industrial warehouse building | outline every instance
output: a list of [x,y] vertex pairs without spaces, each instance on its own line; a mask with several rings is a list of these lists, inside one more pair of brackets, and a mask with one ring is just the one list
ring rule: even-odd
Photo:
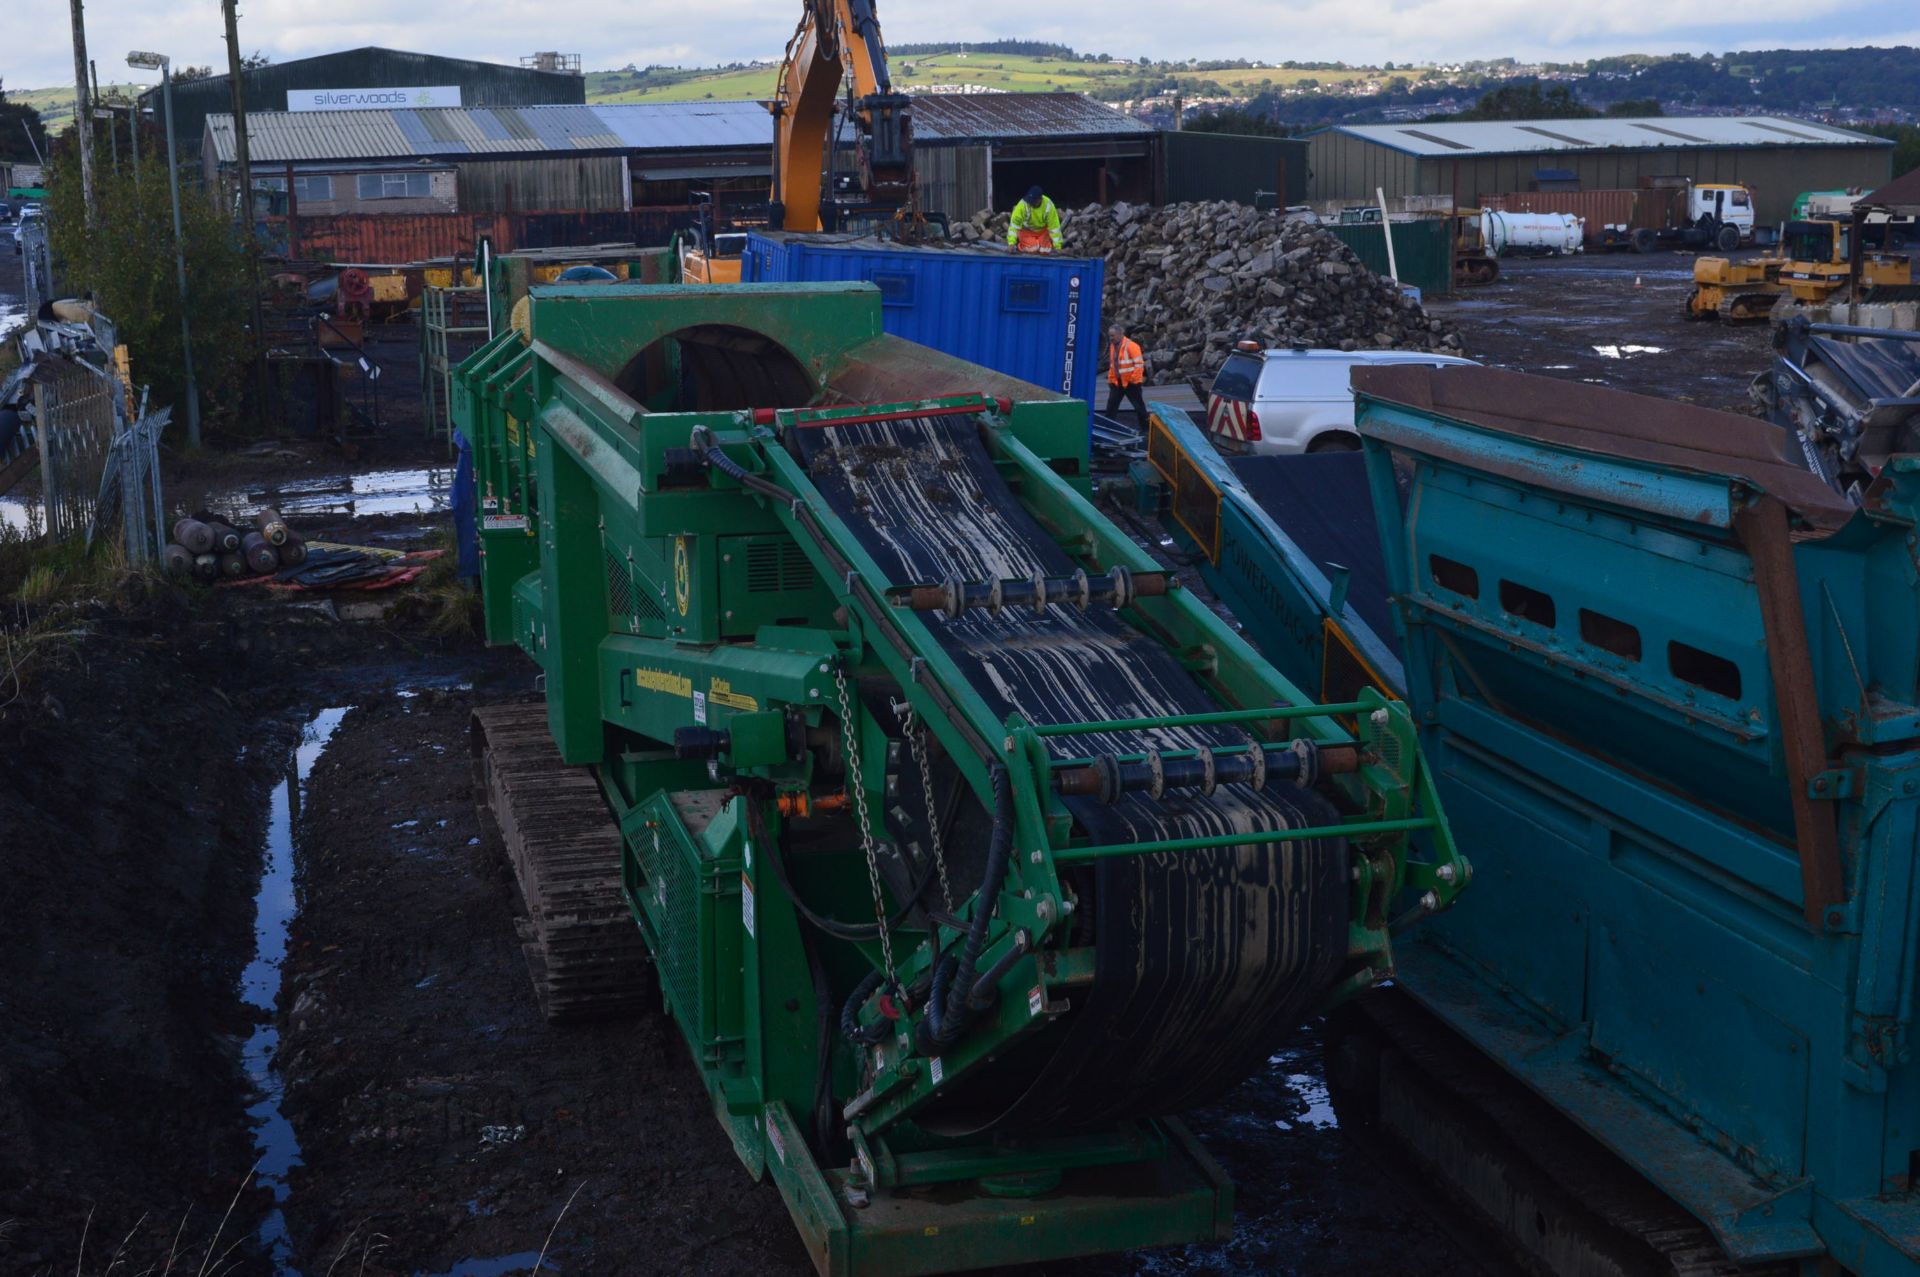
[[1757,219],[1764,224],[1785,220],[1798,193],[1815,189],[1874,188],[1890,178],[1893,142],[1837,127],[1790,118],[1749,116],[1346,125],[1320,131],[1308,137],[1309,198],[1330,203],[1373,203],[1379,190],[1391,201],[1414,196],[1450,198],[1454,207],[1474,207],[1482,196],[1535,189],[1543,170],[1570,172],[1583,190],[1633,188],[1648,179],[1681,176],[1701,182],[1743,183],[1755,190]]
[[[686,208],[696,189],[743,202],[764,201],[772,169],[772,122],[765,104],[753,101],[328,111],[249,111],[249,140],[256,181],[292,190],[295,211],[310,216],[346,213],[490,213]],[[1006,208],[1031,184],[1041,182],[1063,207],[1115,201],[1150,202],[1193,198],[1300,199],[1306,187],[1305,145],[1291,140],[1158,133],[1134,118],[1072,92],[917,96],[914,106],[915,151],[924,207],[964,218],[985,207]],[[201,161],[210,190],[235,164],[233,116],[221,111],[205,120]],[[855,171],[851,145],[843,142],[843,171]]]
[[[555,63],[551,55],[534,55],[529,66],[515,66],[377,47],[363,47],[261,66],[241,72],[248,113],[304,110],[335,97],[362,105],[393,98],[392,106],[509,107],[580,104],[585,101],[585,80],[579,73],[538,69]],[[208,115],[232,112],[231,76],[224,74],[173,84],[174,133],[184,149],[198,147]],[[141,95],[141,108],[158,121],[163,104],[158,87]]]

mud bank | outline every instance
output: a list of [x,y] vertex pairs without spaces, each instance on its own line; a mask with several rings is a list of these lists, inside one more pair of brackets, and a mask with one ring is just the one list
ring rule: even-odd
[[258,1154],[247,1109],[260,1101],[242,1051],[273,1012],[242,998],[242,978],[256,952],[256,906],[272,791],[283,782],[302,725],[317,702],[434,659],[435,644],[394,629],[344,625],[320,609],[140,585],[66,618],[73,640],[41,664],[18,695],[11,678],[0,679],[0,1039],[0,1273],[101,1272],[119,1260],[135,1272],[174,1254],[176,1268],[207,1271],[264,1272],[255,1238],[271,1197],[251,1176]]

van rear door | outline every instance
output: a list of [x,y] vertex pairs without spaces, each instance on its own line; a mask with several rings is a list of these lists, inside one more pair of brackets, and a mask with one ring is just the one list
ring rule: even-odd
[[1236,352],[1229,355],[1216,375],[1207,402],[1207,428],[1223,451],[1240,452],[1261,438],[1259,419],[1253,405],[1264,362],[1263,355],[1250,352]]

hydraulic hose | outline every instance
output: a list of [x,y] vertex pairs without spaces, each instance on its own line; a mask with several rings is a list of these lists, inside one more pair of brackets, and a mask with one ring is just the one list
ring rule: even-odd
[[748,471],[730,458],[718,445],[711,445],[703,451],[702,456],[712,468],[740,483],[745,488],[781,502],[791,504],[797,500],[794,494]]
[[933,1053],[959,1039],[974,1011],[970,1005],[978,977],[977,964],[986,942],[987,929],[1010,862],[1015,820],[1010,776],[1004,765],[995,765],[990,776],[994,801],[994,820],[981,887],[974,903],[973,915],[959,956],[945,958],[936,969],[922,1026],[922,1049]]
[[881,1040],[889,1031],[884,1022],[877,1022],[870,1026],[861,1026],[858,1021],[858,1010],[872,994],[880,988],[884,980],[883,972],[872,971],[855,987],[841,1010],[841,1029],[843,1036],[854,1042],[872,1043]]

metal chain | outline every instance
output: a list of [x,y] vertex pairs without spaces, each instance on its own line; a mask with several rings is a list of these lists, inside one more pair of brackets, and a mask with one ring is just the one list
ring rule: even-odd
[[940,824],[935,805],[935,796],[931,766],[926,746],[925,731],[918,723],[914,709],[909,705],[902,716],[903,727],[907,737],[910,749],[918,766],[926,809],[929,835],[947,913],[954,913],[955,903],[951,889]]
[[862,847],[865,858],[882,951],[885,977],[889,988],[898,988],[890,930],[878,869],[876,847],[869,822],[869,810],[861,769],[855,722],[849,699],[844,664],[836,666],[835,677],[843,735],[844,767],[854,799]]

